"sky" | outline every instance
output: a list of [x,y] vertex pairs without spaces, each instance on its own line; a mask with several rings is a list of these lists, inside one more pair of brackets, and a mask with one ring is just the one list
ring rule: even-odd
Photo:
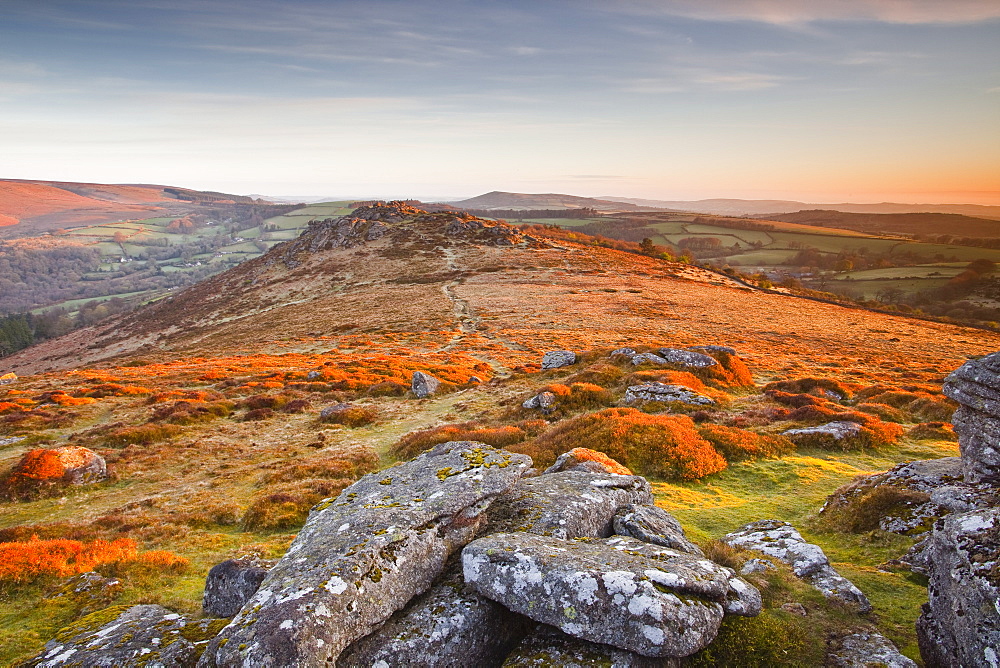
[[996,0],[623,0],[395,1],[213,0],[0,0],[0,178],[163,184],[244,194],[307,196],[459,198],[496,190],[679,200],[725,197],[833,202],[1000,203],[1000,3]]

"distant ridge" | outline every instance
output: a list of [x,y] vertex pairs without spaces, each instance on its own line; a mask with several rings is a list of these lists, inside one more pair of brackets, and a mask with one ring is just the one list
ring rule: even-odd
[[674,201],[606,196],[602,196],[601,201],[619,202],[640,205],[645,207],[673,209],[702,213],[737,216],[793,213],[805,210],[830,210],[848,213],[869,213],[888,214],[911,213],[940,213],[959,214],[983,218],[1000,219],[1000,206],[965,204],[910,204],[889,202],[872,204],[840,203],[836,204],[822,203],[810,203],[788,200],[756,200],[720,198],[691,201]]
[[623,201],[593,198],[554,193],[542,194],[530,194],[493,191],[476,197],[445,203],[459,208],[479,210],[502,209],[550,209],[554,210],[565,209],[581,209],[586,208],[607,212],[653,210],[658,208]]

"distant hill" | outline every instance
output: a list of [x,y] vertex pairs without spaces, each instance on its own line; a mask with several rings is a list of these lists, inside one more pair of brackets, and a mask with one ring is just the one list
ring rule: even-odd
[[718,198],[693,201],[674,201],[606,196],[602,196],[603,201],[630,203],[647,207],[670,209],[694,212],[736,216],[781,214],[816,209],[831,210],[850,213],[871,213],[882,214],[905,213],[952,213],[1000,220],[1000,206],[994,206],[967,204],[916,204],[894,203],[860,204],[851,203],[823,204],[784,200],[755,200]]
[[4,179],[0,181],[0,239],[20,238],[57,230],[131,219],[148,218],[156,216],[183,215],[204,204],[240,203],[248,204],[252,202],[250,197],[158,185],[136,184],[104,184]]
[[567,209],[581,209],[588,208],[603,212],[654,210],[655,207],[642,206],[632,203],[553,193],[543,194],[529,194],[494,191],[473,198],[447,203],[459,208],[478,210],[503,209],[520,209],[531,210],[550,209],[554,210]]
[[1000,221],[957,214],[934,213],[862,214],[820,209],[818,210],[806,210],[768,217],[779,221],[810,225],[854,230],[873,234],[892,233],[931,235],[947,234],[956,237],[1000,238]]

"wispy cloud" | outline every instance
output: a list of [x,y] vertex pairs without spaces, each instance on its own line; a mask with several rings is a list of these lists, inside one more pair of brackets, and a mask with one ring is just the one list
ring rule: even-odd
[[990,0],[846,0],[819,2],[812,0],[714,0],[708,3],[701,0],[620,0],[614,3],[601,3],[608,11],[676,16],[709,21],[753,21],[787,26],[825,21],[874,21],[899,24],[952,24],[970,23],[1000,19],[1000,3]]

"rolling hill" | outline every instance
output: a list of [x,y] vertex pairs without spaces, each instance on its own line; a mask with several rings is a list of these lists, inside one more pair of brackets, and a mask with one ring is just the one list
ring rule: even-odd
[[753,215],[764,216],[819,209],[853,213],[897,214],[906,213],[948,213],[992,219],[1000,219],[1000,206],[965,204],[922,204],[888,203],[864,204],[850,203],[822,204],[783,200],[756,200],[720,198],[688,201],[660,200],[604,196],[603,200],[630,203],[647,207],[659,208],[720,215],[743,216]]
[[995,238],[1000,237],[1000,220],[974,217],[960,214],[947,213],[852,213],[831,210],[818,209],[814,210],[803,210],[792,213],[768,216],[768,219],[801,224],[854,230],[871,234],[901,234],[961,237]]
[[250,203],[250,199],[242,196],[203,192],[182,188],[154,185],[117,185],[85,183],[2,179],[0,183],[0,240],[33,236],[57,230],[126,220],[185,214],[197,209],[199,204],[212,203]]
[[624,202],[561,194],[530,194],[493,191],[476,197],[447,203],[458,208],[475,210],[508,209],[541,210],[577,209],[588,208],[603,212],[634,211],[649,210],[645,207]]

